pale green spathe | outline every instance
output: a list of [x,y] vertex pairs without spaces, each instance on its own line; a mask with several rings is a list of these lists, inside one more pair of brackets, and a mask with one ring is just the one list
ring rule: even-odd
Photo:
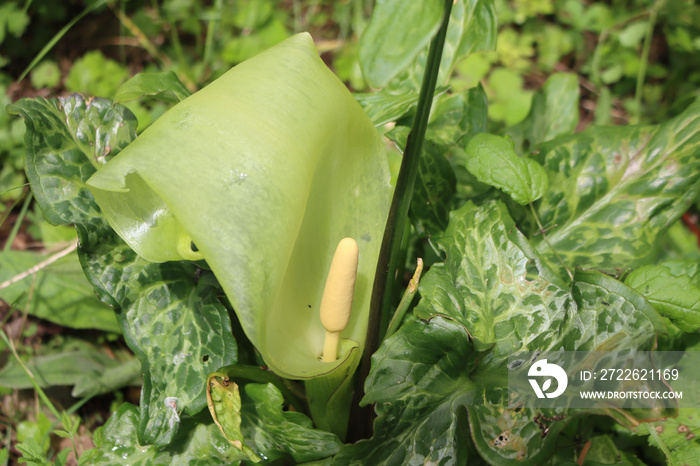
[[[198,258],[188,247],[192,240],[222,284],[246,333],[273,371],[288,378],[308,378],[326,373],[342,364],[352,347],[363,347],[373,278],[390,199],[389,173],[382,143],[373,125],[347,89],[321,61],[309,34],[298,34],[232,69],[217,80],[171,109],[87,182],[110,224],[138,254],[154,262]],[[337,363],[319,362],[325,332],[319,319],[319,307],[328,269],[338,241],[349,236],[359,244],[358,278],[351,320],[341,336],[344,340]]]

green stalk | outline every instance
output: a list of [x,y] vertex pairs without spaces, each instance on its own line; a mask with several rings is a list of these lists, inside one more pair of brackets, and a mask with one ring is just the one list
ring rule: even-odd
[[34,376],[24,363],[19,356],[13,343],[5,333],[4,331],[0,329],[0,338],[11,351],[14,357],[29,378],[40,399],[44,402],[45,406],[49,409],[56,419],[60,419],[61,415],[45,393],[37,383]]
[[6,252],[10,250],[15,238],[18,233],[22,223],[27,213],[27,211],[33,197],[31,190],[27,195],[23,204],[20,212],[6,241],[4,248],[0,257]]
[[387,338],[397,331],[401,323],[412,302],[414,297],[417,292],[419,282],[423,267],[423,262],[421,258],[417,258],[417,266],[414,274],[405,292],[389,325],[386,335]]
[[399,259],[401,250],[402,236],[408,220],[408,212],[411,201],[421,153],[436,85],[443,48],[453,0],[446,0],[442,25],[431,43],[420,93],[414,123],[408,138],[392,201],[378,261],[377,270],[372,293],[367,343],[364,360],[369,358],[378,348],[385,335],[391,315],[392,304],[391,299],[395,292],[395,277],[402,272]]
[[664,0],[657,0],[651,9],[644,40],[643,48],[641,56],[641,61],[637,77],[635,93],[633,118],[631,123],[636,124],[640,123],[641,117],[641,110],[643,93],[643,89],[648,63],[650,53],[651,43],[653,39],[653,32],[659,11],[663,6]]
[[[361,396],[365,379],[369,373],[371,357],[379,347],[385,336],[391,316],[392,298],[395,294],[395,276],[403,274],[403,265],[400,261],[402,236],[407,224],[408,212],[411,201],[420,158],[437,81],[453,0],[446,0],[442,23],[430,46],[416,111],[416,115],[408,138],[389,213],[377,265],[377,270],[373,287],[365,351],[361,362],[355,396]],[[360,416],[359,430],[370,429],[371,412],[367,409]],[[369,432],[356,432],[361,435]],[[362,422],[363,417],[368,423]]]
[[[79,21],[88,14],[93,11],[106,4],[108,0],[98,0],[98,1],[86,7],[81,13],[76,16],[65,26],[57,33],[53,37],[34,58],[16,81],[21,82],[26,76],[46,55],[65,34]],[[28,8],[29,3],[28,2],[24,9]]]
[[203,60],[206,66],[212,67],[213,46],[215,31],[217,22],[219,22],[222,16],[223,4],[222,0],[216,0],[214,6],[215,12],[215,16],[208,21]]

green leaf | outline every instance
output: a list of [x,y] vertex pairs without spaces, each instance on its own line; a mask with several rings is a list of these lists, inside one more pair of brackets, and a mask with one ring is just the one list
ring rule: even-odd
[[104,427],[99,428],[94,437],[96,448],[86,451],[81,455],[79,464],[94,466],[125,464],[137,466],[165,465],[182,466],[205,466],[213,464],[234,464],[247,457],[227,442],[221,435],[216,425],[210,422],[206,423],[201,417],[184,419],[182,427],[171,445],[160,450],[153,446],[143,446],[138,443],[137,434],[139,422],[139,410],[129,403],[124,403],[110,418]]
[[623,466],[642,466],[646,465],[639,460],[635,456],[620,449],[615,445],[615,441],[608,435],[598,435],[590,438],[591,445],[585,456],[585,460],[584,464],[587,466],[604,465],[609,465],[613,464]]
[[207,383],[209,409],[213,419],[229,443],[244,453],[252,462],[258,462],[262,459],[273,460],[288,453],[297,463],[311,461],[331,456],[339,450],[341,443],[337,437],[330,433],[314,429],[310,420],[303,414],[292,411],[283,411],[283,397],[278,388],[272,383],[262,384],[248,383],[243,388],[244,399],[242,403],[238,385],[223,373],[214,373],[209,376]]
[[577,270],[574,279],[573,295],[578,308],[577,319],[580,322],[563,336],[564,347],[571,351],[607,351],[642,348],[658,333],[666,332],[666,325],[654,308],[639,293],[613,278],[599,272]]
[[419,53],[427,46],[439,27],[442,16],[444,2],[440,0],[431,0],[424,2],[406,2],[399,0],[379,0],[375,5],[371,19],[360,40],[359,59],[365,78],[372,87],[379,88],[385,87],[391,79],[408,67]]
[[445,150],[434,145],[429,142],[425,142],[419,163],[417,178],[409,210],[409,214],[418,234],[422,236],[429,236],[443,230],[447,225],[452,198],[456,190],[456,179],[453,169],[444,154]]
[[50,466],[52,463],[46,458],[46,454],[42,451],[41,447],[36,440],[32,439],[27,440],[27,441],[17,444],[15,448],[22,454],[18,461],[25,464],[33,466]]
[[[123,373],[121,377],[110,384],[98,386],[90,392],[80,391],[81,395],[106,393],[130,385],[140,385],[140,365],[129,362],[128,356],[121,354],[119,359],[115,359],[105,352],[96,347],[87,344],[83,344],[75,348],[71,348],[55,353],[36,357],[24,362],[34,376],[37,383],[40,387],[46,387],[58,385],[86,385],[85,378],[97,378],[106,371],[124,371],[123,365],[129,364],[131,369]],[[32,384],[22,367],[11,359],[0,372],[0,386],[16,389],[23,389],[32,388]]]
[[466,445],[468,441],[465,417],[460,406],[480,402],[479,398],[483,391],[469,377],[475,357],[467,332],[463,327],[447,319],[436,317],[428,322],[415,321],[405,324],[393,335],[386,340],[372,358],[372,369],[365,385],[366,393],[363,403],[376,403],[377,418],[374,424],[374,438],[351,445],[345,445],[334,459],[334,464],[397,464],[412,465],[435,464],[466,464]]
[[311,461],[331,456],[339,450],[341,443],[337,437],[330,433],[314,429],[310,420],[303,414],[292,411],[283,411],[283,398],[278,388],[273,383],[263,384],[248,383],[243,388],[243,403],[237,384],[221,373],[212,373],[208,379],[208,401],[211,414],[223,434],[230,443],[247,455],[252,462],[259,462],[261,458],[273,460],[285,454],[290,455],[297,463]]
[[578,77],[574,74],[556,73],[549,77],[540,91],[535,94],[529,114],[525,121],[506,131],[516,140],[516,146],[521,146],[523,142],[527,142],[529,148],[533,148],[544,141],[548,141],[558,136],[573,133],[577,126],[579,118],[579,90]]
[[[322,62],[309,34],[299,34],[236,67],[199,92],[172,108],[88,181],[107,221],[142,258],[158,262],[204,258],[225,290],[245,332],[272,371],[287,378],[306,379],[333,371],[349,361],[347,351],[334,363],[319,362],[325,332],[318,314],[325,281],[337,243],[344,237],[356,238],[360,251],[357,283],[350,322],[340,337],[362,348],[365,340],[371,287],[388,209],[391,189],[385,151],[376,130],[350,93]],[[156,267],[164,270],[180,266],[167,263]]]
[[31,71],[30,78],[33,87],[37,89],[45,87],[53,88],[59,84],[61,77],[60,67],[54,61],[48,60],[44,60]]
[[102,99],[86,100],[80,96],[75,95],[65,98],[47,100],[41,98],[21,100],[8,106],[8,113],[23,116],[27,129],[25,136],[26,155],[25,162],[26,171],[36,199],[46,219],[54,225],[86,222],[99,215],[99,209],[84,183],[99,164],[103,163],[135,138],[136,121],[128,110]]
[[123,82],[127,80],[129,74],[126,68],[115,61],[105,57],[99,50],[93,50],[86,53],[75,61],[65,81],[66,88],[72,92],[83,93],[87,95],[103,97],[111,97]]
[[36,449],[41,452],[40,456],[45,456],[50,447],[50,440],[49,436],[50,432],[54,426],[52,422],[42,411],[38,412],[34,421],[26,420],[21,421],[17,426],[16,433],[18,442],[32,445],[32,450]]
[[[641,292],[660,314],[668,318],[684,332],[696,332],[700,327],[700,289],[692,283],[690,276],[676,273],[669,267],[662,265],[648,265],[635,270],[625,278],[625,284]],[[696,261],[690,264],[697,266]]]
[[524,157],[520,157],[515,153],[512,142],[497,136],[486,133],[479,133],[470,140],[466,149],[467,160],[466,167],[479,181],[501,189],[508,194],[517,202],[523,205],[534,201],[543,196],[547,189],[547,173],[535,160]]
[[[470,428],[475,446],[480,455],[490,463],[504,466],[527,465],[535,466],[546,463],[549,458],[555,453],[557,445],[560,441],[557,437],[568,421],[567,416],[561,410],[545,409],[529,409],[488,404],[480,406],[468,406]],[[537,416],[552,420],[543,422],[549,430],[544,437],[542,429],[533,421]]]
[[173,71],[163,72],[150,73],[142,72],[133,77],[119,87],[114,97],[114,102],[119,103],[139,99],[145,96],[150,96],[156,99],[171,103],[176,103],[181,101],[188,97],[190,93],[181,82]]
[[[336,459],[341,464],[357,464],[359,457],[369,464],[423,464],[427,462],[463,464],[467,446],[466,421],[459,413],[466,408],[473,442],[480,454],[492,464],[543,464],[552,454],[557,444],[557,434],[577,412],[564,413],[563,409],[514,409],[503,405],[508,395],[507,357],[518,351],[588,351],[638,348],[650,343],[657,332],[664,331],[663,321],[641,295],[610,277],[594,272],[577,272],[572,291],[551,272],[516,227],[503,203],[490,202],[479,207],[469,203],[452,213],[446,233],[431,241],[446,254],[445,263],[434,264],[421,280],[419,288],[422,298],[414,312],[421,319],[406,323],[380,347],[373,357],[371,371],[365,385],[366,393],[363,404],[376,403],[377,418],[373,438],[342,449]],[[543,439],[541,428],[532,420],[539,415],[551,420],[546,422],[549,432]]]
[[[697,461],[700,444],[700,408],[685,408],[678,410],[678,417],[671,417],[664,420],[652,422],[650,426],[654,428],[659,438],[649,436],[648,441],[650,445],[659,448],[665,447],[670,454],[669,465],[672,460],[678,465],[692,464]],[[679,374],[697,373],[697,353],[700,349],[700,339],[695,335],[686,348],[686,353],[678,363]],[[693,394],[698,394],[697,381],[692,381],[690,377],[680,376],[673,386],[675,390]],[[635,430],[638,435],[647,435],[648,430],[641,426]],[[658,439],[664,444],[659,445]]]
[[693,259],[679,260],[674,260],[666,262],[660,265],[667,267],[672,275],[678,277],[686,276],[690,278],[692,286],[700,287],[700,261],[695,260]]
[[700,102],[696,102],[682,114],[666,123],[655,127],[611,127],[593,128],[577,135],[562,137],[541,146],[539,156],[549,176],[549,194],[539,202],[538,211],[548,241],[540,240],[536,248],[556,262],[552,247],[569,267],[596,268],[619,274],[626,269],[647,264],[654,260],[656,239],[676,220],[680,217],[700,190]]
[[[428,236],[441,231],[447,226],[449,214],[457,183],[454,169],[447,159],[447,150],[444,146],[435,144],[427,139],[423,144],[423,150],[420,158],[414,191],[409,211],[409,215],[418,235],[423,236]],[[384,135],[395,143],[399,151],[403,153],[409,136],[409,127],[399,126]]]
[[72,448],[64,448],[62,451],[57,454],[55,459],[54,460],[54,466],[65,466],[67,462],[67,458],[69,454],[73,451]]
[[152,446],[140,446],[137,439],[136,432],[139,421],[138,408],[128,403],[124,403],[111,415],[106,424],[98,429],[94,436],[96,448],[83,453],[80,458],[80,464],[84,465],[88,464],[93,465],[122,464],[126,462],[133,465],[144,465],[157,464],[154,460],[158,450]]
[[460,94],[444,94],[435,100],[426,134],[426,138],[440,143],[447,146],[454,144],[467,134],[472,133],[486,132],[488,102],[483,86],[479,85]]
[[76,415],[72,416],[65,411],[61,413],[61,423],[64,428],[68,433],[73,435],[77,434],[78,429],[80,425],[81,419]]
[[2,44],[8,33],[16,37],[20,37],[24,31],[26,27],[30,22],[29,14],[17,3],[13,2],[5,2],[0,8],[0,44]]
[[240,428],[241,424],[241,400],[238,385],[229,379],[226,375],[219,373],[211,373],[207,380],[207,402],[212,418],[219,428],[222,434],[231,445],[245,453],[250,461],[256,463],[261,461],[261,457],[256,454],[244,441],[243,435]]
[[[455,319],[466,327],[477,349],[486,349],[496,343],[495,351],[503,356],[530,347],[534,349],[547,349],[562,332],[556,323],[563,323],[564,316],[574,305],[570,293],[541,262],[526,240],[517,230],[504,205],[491,202],[480,208],[470,203],[451,213],[449,226],[441,237],[433,238],[433,243],[446,254],[445,263],[434,264],[421,280],[419,288],[422,298],[416,309],[416,314],[422,318],[443,315]],[[530,277],[529,264],[536,266],[540,276]]]
[[634,48],[638,47],[644,36],[648,27],[647,21],[636,21],[628,25],[619,33],[618,38],[620,44],[626,47]]
[[375,126],[380,126],[398,119],[416,108],[418,100],[418,94],[413,90],[390,91],[385,89],[377,92],[369,93],[355,93],[354,96],[367,114]]
[[496,46],[497,26],[496,8],[493,0],[457,0],[452,8],[449,26],[441,65],[442,79],[448,79],[456,63],[474,52],[495,50]]
[[283,410],[283,397],[279,390],[272,384],[260,384],[248,383],[243,387],[241,415],[242,419],[242,431],[246,439],[252,439],[258,452],[262,453],[268,459],[279,457],[281,453],[288,454],[298,463],[316,460],[331,456],[338,452],[342,444],[336,435],[314,428],[310,419],[302,413]]
[[[134,138],[136,122],[128,110],[101,99],[84,100],[80,95],[67,98],[23,100],[10,107],[11,111],[23,116],[27,125],[27,169],[34,192],[46,217],[55,224],[75,223],[80,237],[79,255],[83,269],[103,302],[113,306],[127,342],[141,362],[144,382],[141,399],[144,415],[140,417],[139,440],[140,445],[168,443],[176,433],[181,413],[193,414],[204,408],[206,404],[203,380],[210,371],[236,361],[236,350],[228,312],[217,298],[222,293],[211,273],[205,271],[198,281],[196,266],[182,262],[158,264],[140,258],[106,225],[91,194],[85,187],[85,183],[99,165],[104,163]],[[84,380],[78,388],[92,386]],[[124,373],[110,374],[120,378]]]
[[[395,121],[413,112],[417,106],[419,94],[413,89],[406,88],[402,89],[390,89],[386,88],[379,91],[370,93],[357,93],[353,94],[356,99],[375,126],[380,126],[390,122]],[[441,87],[436,89],[434,97],[434,102],[438,101],[439,97],[446,94],[448,87]]]
[[651,334],[664,328],[662,320],[642,296],[613,279],[593,272],[576,272],[573,293],[542,261],[540,257],[518,230],[502,204],[491,202],[479,208],[470,203],[452,213],[450,223],[443,236],[432,240],[446,255],[446,261],[432,266],[420,283],[421,301],[415,311],[419,317],[428,318],[437,315],[449,316],[464,325],[473,339],[477,349],[492,348],[492,352],[503,357],[516,351],[555,349],[580,350],[611,350],[610,346],[636,347],[649,339]]
[[[335,458],[335,464],[467,464],[470,428],[477,448],[488,443],[495,451],[478,449],[493,464],[542,464],[556,446],[556,434],[563,426],[562,422],[555,423],[549,436],[542,438],[540,429],[531,421],[537,413],[527,409],[513,410],[489,403],[498,403],[507,393],[507,368],[491,356],[477,353],[470,342],[470,335],[464,327],[450,319],[437,316],[427,321],[413,321],[406,324],[383,344],[373,358],[372,370],[366,383],[367,393],[362,403],[376,403],[377,418],[374,425],[375,437],[345,446]],[[510,434],[509,446],[504,450],[495,449],[492,442],[506,431]],[[518,462],[506,459],[520,457]]]
[[237,354],[228,311],[219,301],[220,288],[210,271],[199,271],[195,265],[185,262],[153,263],[140,258],[108,227],[96,223],[77,226],[81,242],[81,261],[88,277],[96,288],[99,297],[115,307],[120,324],[129,345],[141,362],[143,375],[142,404],[139,431],[139,444],[166,445],[172,440],[180,420],[180,413],[195,414],[206,406],[205,379],[207,374],[221,366],[235,363]]
[[[125,402],[94,435],[96,448],[81,454],[80,464],[95,466],[121,464],[129,464],[137,466],[163,465],[184,466],[207,466],[213,464],[236,464],[242,460],[249,460],[248,456],[228,442],[221,434],[216,424],[202,416],[184,418],[180,429],[170,445],[161,448],[139,444],[137,434],[141,421],[138,408]],[[282,457],[286,459],[293,458],[295,463],[299,463],[327,457],[337,452],[342,443],[332,434],[314,429],[309,419],[300,413],[282,410],[282,396],[272,384],[247,384],[241,392],[242,400],[242,431],[246,442],[270,460]]]
[[[449,24],[441,58],[437,84],[442,85],[447,84],[453,69],[458,62],[474,52],[485,50],[495,50],[497,29],[495,8],[493,0],[456,0],[451,8]],[[424,46],[420,52],[388,85],[386,89],[403,92],[419,90],[425,70],[428,48]],[[405,5],[400,7],[405,10]]]
[[[0,299],[19,309],[26,309],[29,314],[70,328],[87,329],[97,329],[117,333],[121,332],[113,310],[99,301],[95,296],[92,287],[85,277],[76,254],[72,253],[0,291]],[[52,255],[10,250],[5,252],[0,258],[0,283],[27,271]],[[27,306],[27,300],[31,295],[31,300]]]
[[90,396],[96,394],[109,393],[126,386],[137,386],[141,384],[141,363],[136,357],[112,367],[108,367],[98,372],[84,373],[80,378],[76,380],[71,395],[76,398]]

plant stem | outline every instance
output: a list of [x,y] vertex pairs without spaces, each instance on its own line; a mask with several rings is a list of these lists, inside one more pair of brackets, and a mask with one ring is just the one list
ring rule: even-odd
[[51,402],[48,397],[38,384],[36,381],[34,376],[21,359],[17,352],[14,344],[5,333],[4,331],[0,329],[0,338],[10,349],[17,362],[18,362],[29,378],[36,392],[46,406],[57,419],[61,419],[61,414]]
[[210,19],[207,24],[207,28],[203,58],[203,60],[206,66],[212,67],[213,47],[215,31],[217,23],[221,20],[223,7],[223,0],[216,0],[214,6],[215,16]]
[[[85,16],[95,10],[107,4],[107,0],[99,0],[87,6],[81,13],[76,16],[57,33],[52,38],[33,59],[17,80],[17,82],[21,82],[26,76],[46,55],[73,26]],[[25,12],[27,7],[25,5]]]
[[386,338],[390,337],[399,327],[417,291],[419,282],[423,267],[423,262],[421,258],[417,258],[417,266],[414,274],[400,302],[394,315],[393,316],[386,333]]
[[386,226],[377,267],[370,307],[370,322],[366,349],[365,353],[370,355],[375,352],[384,337],[390,318],[392,304],[391,299],[394,294],[395,278],[402,264],[398,261],[400,254],[403,233],[408,219],[408,212],[412,196],[429,116],[436,85],[440,62],[453,0],[446,0],[443,22],[436,36],[431,43],[413,125],[409,134]]
[[[409,209],[431,108],[436,86],[442,53],[447,31],[453,0],[445,0],[445,7],[441,26],[431,43],[419,96],[415,119],[408,138],[387,221],[377,265],[377,269],[373,286],[365,349],[358,373],[358,381],[355,392],[356,402],[363,392],[364,381],[369,373],[371,358],[383,340],[390,320],[397,273],[402,275],[403,267],[399,260],[401,253],[402,236],[406,227]],[[354,433],[364,436],[371,431],[370,423],[372,416],[370,409],[366,409],[355,418],[359,420],[359,431]]]
[[641,61],[637,77],[632,122],[634,124],[639,124],[641,119],[641,110],[643,93],[643,89],[648,63],[650,53],[651,43],[653,39],[653,33],[659,10],[663,7],[664,0],[657,0],[651,9],[648,22],[641,57]]
[[8,237],[7,236],[6,242],[0,257],[6,252],[10,250],[15,238],[18,233],[24,219],[26,215],[33,196],[32,192],[29,191],[22,206],[19,214]]

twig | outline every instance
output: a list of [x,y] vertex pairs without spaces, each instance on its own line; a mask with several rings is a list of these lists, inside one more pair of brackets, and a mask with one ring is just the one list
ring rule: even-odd
[[4,282],[0,283],[0,290],[8,287],[17,282],[22,280],[27,277],[36,273],[77,249],[78,241],[75,240],[66,248],[27,270],[9,279]]

